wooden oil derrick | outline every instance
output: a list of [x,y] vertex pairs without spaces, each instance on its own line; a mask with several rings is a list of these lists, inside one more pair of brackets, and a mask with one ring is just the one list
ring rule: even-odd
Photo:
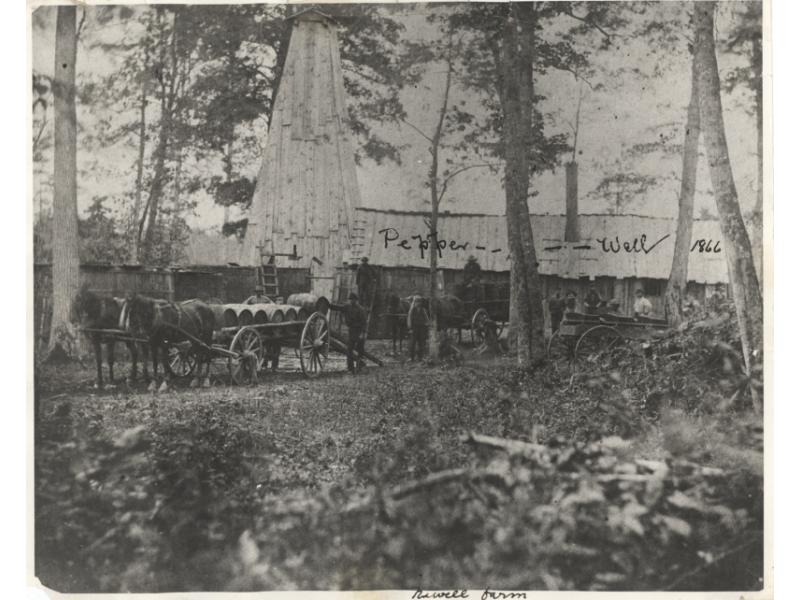
[[255,190],[243,249],[242,264],[261,266],[261,248],[271,248],[277,267],[310,268],[312,280],[311,290],[318,295],[333,297],[334,272],[342,263],[350,244],[355,209],[360,203],[353,148],[347,126],[345,92],[335,22],[315,10],[308,10],[291,17],[293,28],[273,113],[265,151]]

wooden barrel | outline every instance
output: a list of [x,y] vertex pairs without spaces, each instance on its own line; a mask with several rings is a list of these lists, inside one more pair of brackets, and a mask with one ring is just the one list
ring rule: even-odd
[[256,324],[275,323],[280,323],[286,321],[285,310],[280,305],[274,304],[259,304],[250,306],[254,312],[254,321]]
[[254,323],[254,318],[253,305],[239,304],[229,304],[224,305],[223,318],[223,322],[226,327],[232,327],[250,325]]
[[311,313],[308,312],[305,308],[301,307],[299,307],[297,311],[297,319],[301,321],[305,321],[307,320]]
[[309,315],[314,312],[321,312],[322,314],[326,314],[330,307],[330,303],[328,299],[323,296],[318,296],[311,293],[301,293],[290,295],[286,302],[287,304],[304,309],[307,314]]
[[279,305],[281,310],[284,312],[284,321],[298,321],[298,316],[297,307],[286,304],[282,304],[284,305]]

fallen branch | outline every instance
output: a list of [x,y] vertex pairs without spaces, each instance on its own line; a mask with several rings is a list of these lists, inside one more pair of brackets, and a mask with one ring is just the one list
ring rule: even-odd
[[[474,471],[464,468],[459,469],[450,469],[430,474],[422,479],[397,485],[383,495],[386,500],[398,501],[419,492],[436,486],[462,480],[468,483],[479,480],[496,480],[504,485],[508,484],[502,474],[494,470],[488,469]],[[343,512],[348,513],[368,509],[376,500],[377,495],[373,494],[368,497],[353,502],[344,508]]]
[[470,432],[461,437],[461,442],[473,445],[487,446],[497,450],[501,450],[513,455],[516,454],[524,454],[529,455],[533,453],[541,453],[547,451],[547,447],[543,445],[520,441],[478,434]]

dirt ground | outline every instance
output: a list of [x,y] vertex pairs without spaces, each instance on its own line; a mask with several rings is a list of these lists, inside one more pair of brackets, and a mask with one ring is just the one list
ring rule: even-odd
[[[511,363],[510,358],[478,358],[467,348],[463,348],[465,360],[460,366],[447,365],[436,367],[409,361],[406,345],[401,352],[393,352],[389,341],[369,340],[366,350],[381,358],[383,366],[368,364],[355,376],[347,372],[345,357],[332,353],[321,376],[315,379],[305,378],[293,349],[283,349],[278,372],[263,371],[257,384],[238,386],[229,385],[226,361],[219,360],[212,364],[210,388],[190,388],[188,380],[175,380],[167,392],[150,392],[143,380],[132,384],[125,380],[131,368],[122,349],[117,351],[119,363],[115,363],[115,382],[96,390],[93,357],[74,364],[41,367],[34,379],[41,414],[48,416],[69,403],[71,415],[81,422],[91,425],[91,433],[112,439],[128,429],[155,421],[181,420],[191,411],[207,409],[250,433],[252,455],[255,461],[269,449],[269,459],[257,465],[255,471],[275,485],[315,487],[339,480],[343,474],[358,471],[358,462],[374,447],[404,434],[405,429],[414,427],[416,423],[404,418],[405,410],[413,407],[424,388],[423,397],[433,398],[445,395],[448,388],[461,387],[469,380],[483,381],[472,390],[479,394],[482,386],[486,401],[497,391],[489,382],[492,370]],[[477,423],[481,415],[465,413],[462,420],[450,420],[444,442],[455,449],[459,447],[458,436],[464,428]]]

